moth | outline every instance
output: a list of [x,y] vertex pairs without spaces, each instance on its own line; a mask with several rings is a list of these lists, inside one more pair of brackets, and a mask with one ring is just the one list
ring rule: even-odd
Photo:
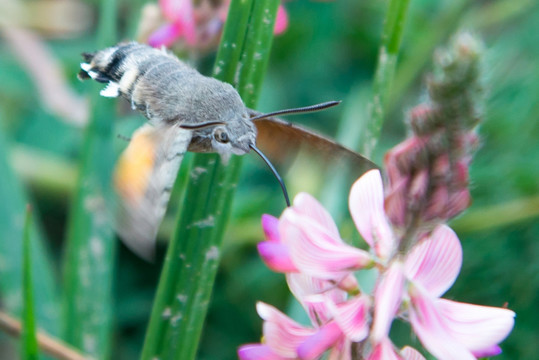
[[122,97],[129,101],[132,108],[142,113],[149,120],[136,131],[118,161],[115,172],[115,186],[119,199],[120,209],[116,223],[116,230],[127,245],[138,255],[147,258],[153,253],[154,242],[158,228],[163,218],[174,182],[185,152],[219,153],[225,163],[232,154],[243,155],[253,150],[266,162],[280,183],[288,206],[289,202],[284,183],[271,163],[257,145],[271,149],[265,145],[294,147],[304,142],[335,156],[348,156],[361,172],[377,166],[365,158],[324,137],[275,117],[279,115],[320,110],[335,105],[340,102],[329,102],[306,107],[279,111],[267,114],[262,114],[245,106],[238,93],[231,85],[201,74],[164,49],[157,49],[131,41],[91,53],[82,53],[84,59],[78,76],[80,80],[91,79],[108,85],[99,93],[106,97]]

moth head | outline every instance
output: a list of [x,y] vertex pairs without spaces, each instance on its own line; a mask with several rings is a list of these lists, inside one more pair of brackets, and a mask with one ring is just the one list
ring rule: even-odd
[[193,130],[193,138],[189,147],[189,151],[200,152],[215,152],[221,155],[221,156],[226,163],[231,154],[242,155],[247,153],[251,150],[250,146],[256,143],[256,137],[257,133],[255,125],[251,122],[247,114],[241,116],[236,115],[225,120],[213,121],[192,125],[181,125],[182,128]]

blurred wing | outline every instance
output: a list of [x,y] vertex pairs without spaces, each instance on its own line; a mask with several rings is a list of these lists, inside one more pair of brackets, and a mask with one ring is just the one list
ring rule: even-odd
[[[328,138],[314,132],[275,117],[253,120],[258,130],[257,141],[257,145],[270,159],[281,163],[286,162],[289,157],[293,157],[303,148],[314,154],[319,158],[319,153],[326,162],[326,163],[343,162],[351,171],[357,177],[371,169],[378,168],[378,166],[363,156],[343,146]],[[249,110],[251,117],[261,114],[253,110]]]
[[155,127],[146,123],[135,132],[128,146],[121,155],[116,168],[114,180],[119,199],[119,207],[116,222],[116,230],[126,245],[138,255],[148,260],[152,260],[155,249],[155,239],[160,224],[163,219],[177,173],[192,136],[192,132],[175,126],[169,126]]

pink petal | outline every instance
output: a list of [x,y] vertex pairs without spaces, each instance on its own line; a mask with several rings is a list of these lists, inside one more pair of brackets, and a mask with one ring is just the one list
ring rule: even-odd
[[350,341],[346,339],[341,339],[343,340],[337,342],[331,349],[330,352],[327,357],[327,360],[352,360],[352,356],[351,343]]
[[305,360],[318,359],[318,357],[335,344],[342,336],[342,332],[339,326],[334,322],[330,322],[322,327],[314,334],[305,339],[305,340],[297,349],[297,354],[300,359]]
[[[191,0],[160,0],[159,3],[165,18],[182,30],[180,35],[184,37],[188,45],[194,45],[196,42],[196,27],[192,2]],[[169,46],[170,44],[163,43],[162,45]]]
[[286,11],[282,5],[279,5],[278,9],[275,23],[274,28],[274,35],[278,35],[284,32],[288,26],[288,16]]
[[429,172],[427,169],[423,169],[413,176],[410,183],[410,187],[408,193],[409,201],[414,204],[418,204],[422,202],[429,187]]
[[159,6],[164,16],[168,21],[173,22],[181,21],[183,16],[186,14],[191,14],[192,17],[193,10],[192,5],[192,0],[159,0]]
[[300,271],[312,276],[324,279],[335,279],[339,280],[343,278],[352,270],[363,268],[372,264],[372,260],[370,256],[367,252],[345,244],[340,238],[335,238],[334,234],[330,233],[325,229],[309,221],[303,216],[299,216],[291,211],[285,210],[280,223],[280,233],[282,237],[282,241],[289,247],[290,255],[293,262]]
[[414,282],[419,284],[428,291],[435,297],[439,297],[451,287],[456,279],[460,270],[462,262],[462,250],[460,242],[456,234],[447,225],[440,225],[435,228],[431,234],[416,245],[407,256],[405,264],[405,272],[408,278]]
[[156,31],[151,34],[148,40],[148,43],[150,46],[158,48],[162,46],[168,47],[174,43],[183,33],[183,30],[179,24],[176,24],[166,24],[157,29]]
[[[288,285],[292,293],[305,309],[309,316],[313,324],[319,326],[326,323],[332,318],[332,314],[328,309],[326,304],[329,301],[338,304],[345,301],[347,296],[346,292],[336,287],[334,283],[324,280],[319,279],[300,273],[287,273],[286,277]],[[313,295],[319,295],[323,293],[325,301],[313,301]]]
[[481,351],[472,351],[473,354],[478,358],[487,358],[492,357],[498,355],[502,353],[502,349],[497,345],[494,345],[489,348],[482,349]]
[[295,358],[297,354],[296,349],[301,344],[310,336],[317,332],[313,329],[305,328],[294,321],[273,307],[261,302],[257,302],[257,312],[264,321],[263,327],[263,331],[265,342],[273,352],[281,356],[291,358]]
[[384,211],[384,202],[383,187],[381,175],[378,170],[371,170],[366,173],[353,184],[349,199],[349,206],[352,217],[358,230],[369,245],[374,248],[377,255],[382,258],[388,258],[395,249],[395,242],[393,234]]
[[388,336],[393,319],[396,315],[402,301],[404,282],[405,281],[402,263],[395,260],[382,276],[380,282],[376,285],[375,294],[374,319],[371,334],[372,339],[377,342]]
[[451,336],[449,327],[447,326],[445,317],[440,312],[435,303],[435,298],[430,297],[428,293],[420,291],[420,288],[410,285],[409,293],[411,300],[411,305],[409,313],[410,322],[415,333],[425,348],[438,359],[443,360],[452,360],[456,359],[463,360],[475,360],[475,356],[462,344]]
[[441,315],[446,319],[445,323],[451,336],[458,341],[475,354],[482,354],[493,355],[499,350],[496,345],[506,338],[513,328],[515,312],[504,308],[491,307],[457,302],[444,299],[440,299],[435,303]]
[[367,336],[369,332],[369,311],[371,303],[370,298],[365,295],[361,296],[357,296],[343,303],[338,304],[334,306],[330,306],[334,315],[335,320],[347,338],[354,342],[358,342],[364,340]]
[[393,345],[389,339],[389,338],[385,337],[379,342],[375,345],[372,352],[367,359],[370,360],[401,360],[399,356],[395,352]]
[[322,205],[313,197],[307,193],[301,192],[294,199],[292,208],[296,213],[304,216],[319,224],[322,227],[327,230],[327,232],[336,238],[340,237],[338,229],[332,217]]
[[268,241],[275,242],[280,242],[280,238],[278,230],[279,220],[275,217],[271,215],[265,214],[262,217],[261,221],[266,240]]
[[257,248],[260,255],[266,265],[272,270],[276,272],[297,272],[298,270],[292,261],[290,256],[288,247],[282,243],[278,243],[269,241],[265,241],[257,244]]
[[241,346],[238,350],[238,356],[240,360],[286,360],[287,358],[278,355],[273,352],[267,345],[259,344],[248,344]]
[[407,209],[407,203],[406,194],[408,186],[409,181],[409,177],[401,177],[397,182],[392,182],[390,190],[387,195],[384,202],[384,208],[387,215],[391,222],[395,226],[404,226],[406,221]]
[[420,352],[413,348],[409,346],[404,346],[401,350],[400,354],[403,359],[404,360],[425,360],[425,358]]

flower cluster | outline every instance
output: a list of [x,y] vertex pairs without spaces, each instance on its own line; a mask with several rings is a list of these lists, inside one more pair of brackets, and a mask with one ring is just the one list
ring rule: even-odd
[[[371,251],[365,251],[348,245],[341,239],[335,223],[325,209],[310,195],[303,193],[296,196],[293,206],[285,210],[279,220],[266,214],[262,219],[266,238],[258,247],[261,256],[271,269],[285,273],[290,289],[309,315],[312,327],[302,326],[269,305],[262,303],[257,304],[257,311],[264,321],[264,343],[241,346],[239,353],[240,359],[316,359],[329,350],[329,359],[350,359],[353,352],[366,359],[423,359],[422,355],[410,346],[398,350],[389,339],[389,331],[394,318],[406,319],[425,348],[438,359],[474,359],[499,353],[498,343],[508,335],[513,325],[514,313],[507,309],[473,305],[440,298],[451,286],[459,273],[462,260],[462,250],[456,234],[447,225],[439,225],[428,235],[423,236],[408,254],[402,255],[396,251],[398,243],[383,207],[384,203],[382,179],[379,170],[371,170],[360,178],[352,187],[349,200],[350,212],[358,230],[367,242]],[[380,271],[373,294],[366,293],[357,282],[353,272],[374,267]]]
[[[265,214],[262,221],[266,239],[257,246],[261,257],[272,270],[285,273],[289,288],[308,314],[312,326],[300,325],[270,305],[259,303],[256,308],[263,321],[263,343],[242,346],[237,353],[242,360],[318,359],[325,353],[328,359],[425,359],[420,352],[409,346],[399,349],[392,342],[389,335],[393,321],[397,318],[410,323],[413,331],[425,349],[440,360],[475,359],[500,353],[499,343],[511,332],[515,313],[507,309],[462,303],[441,298],[457,278],[462,262],[462,249],[458,237],[444,222],[464,210],[469,204],[468,171],[472,153],[478,142],[474,129],[479,120],[474,97],[477,90],[477,59],[480,46],[473,38],[466,34],[457,38],[449,52],[439,53],[439,67],[443,70],[429,82],[430,103],[413,109],[411,113],[412,136],[386,154],[385,163],[389,181],[385,190],[380,171],[371,169],[353,184],[349,198],[349,210],[356,227],[368,246],[368,251],[356,248],[343,241],[331,216],[313,197],[305,193],[297,195],[292,206],[285,210],[279,219]],[[356,274],[367,269],[377,270],[376,286],[370,293],[358,282]]]
[[[211,49],[217,46],[228,12],[230,0],[202,0],[198,1],[188,0],[159,0],[158,8],[153,4],[148,4],[143,11],[142,20],[139,27],[139,41],[145,42],[154,47],[171,46],[181,41],[183,48],[202,50]],[[288,17],[284,7],[279,5],[274,31],[276,35],[285,31],[288,25]]]

